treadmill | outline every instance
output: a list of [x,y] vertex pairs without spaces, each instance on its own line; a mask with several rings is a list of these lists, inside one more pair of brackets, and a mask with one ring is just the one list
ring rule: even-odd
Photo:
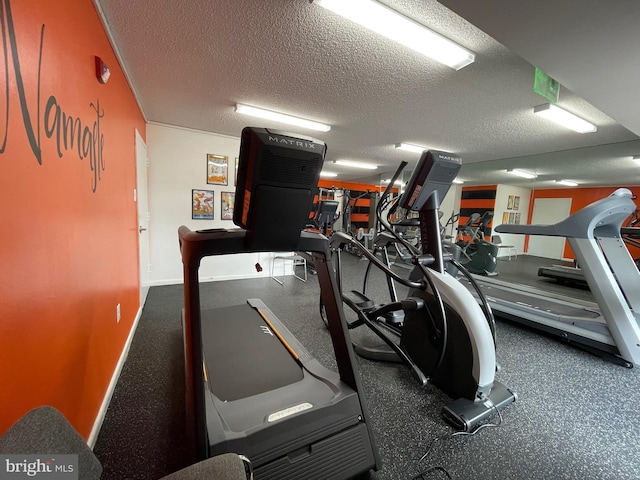
[[[184,296],[183,325],[185,357],[187,424],[195,457],[203,459],[225,452],[236,452],[251,459],[256,480],[281,478],[328,479],[348,479],[379,468],[379,460],[352,350],[347,331],[326,237],[318,233],[301,231],[308,219],[326,148],[321,141],[274,130],[247,127],[242,131],[234,220],[242,228],[193,231],[182,225],[178,232],[184,270]],[[303,347],[269,308],[258,298],[249,298],[246,303],[211,309],[201,309],[198,270],[203,257],[243,253],[298,250],[310,252],[315,262],[338,371],[334,372],[324,367]],[[283,204],[287,209],[284,222],[272,221],[283,216]]]
[[[541,266],[538,270],[538,276],[550,278],[562,283],[577,284],[583,286],[587,284],[584,274],[581,268],[561,265],[555,265],[551,266]],[[627,244],[640,249],[640,228],[636,227],[621,227],[620,231],[623,241]],[[640,265],[639,259],[635,258],[636,266]]]
[[475,277],[497,316],[533,327],[554,335],[616,363],[628,367],[640,364],[640,274],[621,236],[621,224],[636,209],[630,190],[621,188],[610,195],[585,207],[557,224],[551,225],[501,225],[495,228],[495,232],[535,235],[562,236],[566,237],[581,267],[586,281],[597,303],[583,302],[529,287],[519,286],[492,279]]
[[550,266],[541,266],[538,270],[538,276],[549,278],[561,283],[574,284],[583,286],[587,285],[585,277],[580,267],[561,265],[554,265]]

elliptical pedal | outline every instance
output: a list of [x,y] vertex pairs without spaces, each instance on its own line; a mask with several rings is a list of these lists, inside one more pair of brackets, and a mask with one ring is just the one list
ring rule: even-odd
[[343,293],[343,297],[344,296],[356,306],[364,312],[372,311],[376,308],[376,304],[365,295],[357,291],[353,290],[347,293]]

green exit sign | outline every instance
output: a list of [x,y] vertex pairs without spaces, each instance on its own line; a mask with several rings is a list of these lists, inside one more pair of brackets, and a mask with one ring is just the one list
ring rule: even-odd
[[534,91],[548,100],[552,103],[556,103],[558,101],[560,84],[541,70],[536,67],[535,69],[534,84]]

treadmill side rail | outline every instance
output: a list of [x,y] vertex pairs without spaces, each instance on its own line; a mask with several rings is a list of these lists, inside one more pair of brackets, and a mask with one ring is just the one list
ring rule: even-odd
[[[568,238],[569,243],[583,269],[586,280],[598,304],[621,357],[637,366],[640,366],[640,328],[635,314],[630,308],[625,293],[618,282],[618,272],[613,270],[614,266],[620,267],[619,261],[612,265],[607,264],[608,259],[594,239]],[[601,239],[601,244],[608,245],[610,239]],[[629,261],[637,273],[638,271],[629,255]],[[620,274],[629,274],[624,271]]]

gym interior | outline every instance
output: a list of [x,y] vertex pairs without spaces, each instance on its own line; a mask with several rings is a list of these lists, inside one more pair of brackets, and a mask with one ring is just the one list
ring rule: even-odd
[[[639,317],[637,271],[640,150],[636,62],[615,63],[624,50],[636,55],[638,5],[604,8],[596,2],[547,3],[553,18],[523,2],[490,1],[482,10],[465,0],[376,2],[457,41],[474,57],[467,66],[446,67],[328,10],[331,1],[215,2],[188,5],[160,2],[5,0],[0,7],[4,50],[4,126],[0,145],[3,234],[0,316],[0,456],[75,453],[75,446],[47,452],[33,432],[16,443],[14,424],[35,408],[54,406],[86,452],[80,458],[80,478],[159,479],[186,468],[183,478],[240,478],[190,469],[225,452],[225,444],[194,454],[194,438],[213,437],[200,431],[210,408],[190,404],[189,381],[201,394],[203,371],[190,357],[189,310],[185,278],[189,270],[203,309],[226,308],[259,297],[269,318],[273,314],[291,342],[332,373],[337,371],[359,423],[364,444],[361,477],[376,479],[450,478],[469,479],[638,479],[639,377],[635,353]],[[420,231],[426,220],[407,224],[414,240],[427,235],[438,244],[459,246],[459,262],[471,271],[495,316],[490,362],[492,375],[514,395],[502,409],[480,394],[491,417],[462,433],[443,418],[443,406],[456,399],[430,380],[422,386],[403,362],[372,360],[354,352],[349,312],[326,304],[329,329],[319,310],[319,300],[341,299],[333,269],[324,269],[324,238],[343,231],[371,252],[382,228],[374,213],[385,190],[400,199],[425,151],[449,152],[463,163],[438,203],[439,226]],[[340,203],[332,222],[312,226],[314,255],[298,251],[299,244],[276,243],[203,257],[194,270],[185,269],[185,230],[213,238],[248,221],[237,213],[251,203],[242,133],[247,125],[288,133],[280,140],[327,145],[323,171],[311,209],[324,199]],[[536,117],[532,110],[555,103],[592,121],[598,127],[582,135]],[[321,132],[236,112],[245,103],[329,123],[332,130]],[[344,248],[340,290],[361,289],[369,261],[358,249]],[[268,473],[254,453],[255,478],[348,478],[339,460],[334,474],[322,473],[330,460],[319,460],[305,473]],[[581,334],[582,319],[571,313],[555,314],[542,305],[549,300],[606,317],[606,332]],[[270,232],[289,231],[297,204],[285,200],[259,224]],[[390,270],[406,279],[423,257],[391,248]],[[303,401],[263,423],[270,426],[291,417],[304,429],[315,408]],[[389,302],[387,275],[374,268],[366,295],[380,303]],[[289,465],[303,464],[315,449],[306,445],[284,455]],[[533,88],[537,68],[557,95],[555,102]],[[516,291],[530,296],[509,306],[497,298],[497,289]],[[250,448],[276,442],[266,429],[247,441]],[[489,245],[488,263],[474,271],[483,241]],[[409,162],[395,186],[386,189],[400,163]],[[557,232],[533,232],[528,225],[558,225]],[[55,431],[54,421],[37,420],[37,431]],[[376,170],[360,170],[339,160],[373,164]],[[413,295],[409,287],[396,283],[398,299]],[[429,146],[410,152],[395,148],[404,143]],[[84,471],[86,454],[92,458],[92,477]],[[513,176],[512,169],[526,170],[531,178]]]

